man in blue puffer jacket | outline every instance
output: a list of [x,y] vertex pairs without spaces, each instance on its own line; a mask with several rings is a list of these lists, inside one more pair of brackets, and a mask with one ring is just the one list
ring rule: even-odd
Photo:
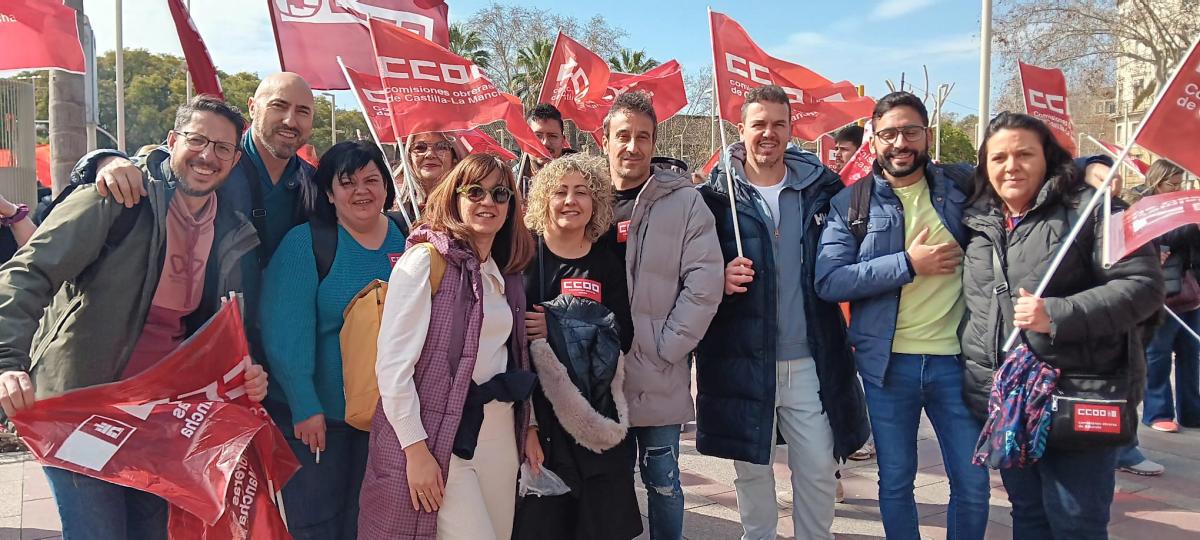
[[820,299],[813,288],[817,243],[831,197],[843,186],[836,174],[822,166],[816,156],[787,146],[791,130],[788,96],[778,86],[763,86],[748,92],[739,127],[743,141],[728,147],[744,255],[738,257],[725,171],[717,169],[700,191],[714,216],[726,267],[725,296],[698,350],[697,447],[701,453],[735,460],[737,498],[745,535],[749,539],[775,538],[778,511],[772,465],[777,429],[787,443],[794,503],[792,517],[796,538],[832,538],[830,530],[834,516],[835,466],[866,442],[868,429],[861,388],[856,374],[838,306]]

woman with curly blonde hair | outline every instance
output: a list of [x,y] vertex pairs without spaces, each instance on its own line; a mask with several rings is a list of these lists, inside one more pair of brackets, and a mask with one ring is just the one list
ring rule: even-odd
[[634,538],[643,531],[629,465],[635,457],[628,436],[628,409],[624,399],[622,353],[628,351],[633,339],[624,263],[609,249],[594,247],[613,222],[613,192],[604,160],[575,154],[550,162],[533,177],[525,217],[526,226],[536,234],[537,248],[532,265],[524,272],[528,307],[525,320],[534,368],[541,384],[532,397],[535,422],[526,435],[527,454],[536,477],[543,467],[562,478],[571,492],[560,496],[526,496],[518,511],[513,539],[549,538],[600,539]]

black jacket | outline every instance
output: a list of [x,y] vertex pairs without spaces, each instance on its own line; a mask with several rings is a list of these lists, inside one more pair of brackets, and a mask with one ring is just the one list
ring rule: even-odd
[[[755,279],[744,293],[725,296],[697,352],[697,448],[703,454],[761,464],[769,463],[778,436],[772,428],[775,417],[777,318],[778,310],[775,259],[773,251],[774,222],[759,209],[750,188],[741,180],[734,184],[744,255],[755,262]],[[821,165],[814,155],[789,149],[784,159],[789,169],[789,183],[795,182],[800,192],[802,218],[806,223],[803,238],[803,257],[800,268],[786,268],[778,277],[798,280],[802,286],[809,347],[816,364],[820,387],[820,399],[833,431],[835,459],[843,460],[866,442],[869,432],[862,387],[856,375],[854,360],[847,338],[844,320],[838,305],[821,300],[815,292],[815,261],[821,230],[832,197],[844,187],[837,175]],[[700,190],[714,216],[724,260],[728,262],[737,256],[733,227],[724,173],[716,167],[711,178]],[[743,154],[730,158],[737,178],[743,178]]]
[[[1103,206],[1098,205],[1065,257],[1043,295],[1052,326],[1049,334],[1025,331],[1023,337],[1037,357],[1062,370],[1062,374],[1108,374],[1125,370],[1130,375],[1133,401],[1140,401],[1145,377],[1144,349],[1136,326],[1154,315],[1163,303],[1162,271],[1154,247],[1147,244],[1106,270],[1100,262],[1102,245],[1100,212]],[[985,418],[993,372],[1002,360],[998,352],[1013,328],[1011,305],[1020,288],[1034,292],[1064,240],[1095,190],[1083,185],[1060,195],[1050,188],[1054,180],[1046,182],[1029,211],[1011,232],[1006,230],[1005,219],[998,202],[987,196],[981,197],[967,210],[965,220],[971,236],[964,257],[964,291],[968,318],[961,340],[965,362],[963,397],[976,417]],[[1000,282],[993,270],[993,249],[1000,245],[998,256],[1006,272],[1009,292],[995,293]],[[1113,206],[1119,209],[1125,205],[1114,199]]]

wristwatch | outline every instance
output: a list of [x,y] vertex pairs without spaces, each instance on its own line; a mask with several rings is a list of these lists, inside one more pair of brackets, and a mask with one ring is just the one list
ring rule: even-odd
[[23,220],[28,216],[29,212],[28,206],[24,204],[16,205],[16,211],[13,215],[6,217],[0,216],[0,226],[10,226]]

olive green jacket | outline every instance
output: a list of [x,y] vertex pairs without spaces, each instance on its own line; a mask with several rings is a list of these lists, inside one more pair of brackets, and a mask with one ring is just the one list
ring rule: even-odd
[[[148,176],[146,201],[128,210],[112,199],[100,197],[94,185],[80,186],[60,203],[41,225],[31,240],[0,268],[0,372],[19,370],[31,373],[39,399],[74,389],[118,381],[140,336],[160,278],[166,246],[166,214],[175,185],[167,160],[142,165]],[[240,257],[257,247],[258,238],[247,216],[227,209],[224,213],[218,198],[217,233],[206,271],[205,297],[196,311],[185,322],[190,334],[212,315],[226,292],[241,290]],[[126,234],[110,234],[123,211],[138,213]]]

